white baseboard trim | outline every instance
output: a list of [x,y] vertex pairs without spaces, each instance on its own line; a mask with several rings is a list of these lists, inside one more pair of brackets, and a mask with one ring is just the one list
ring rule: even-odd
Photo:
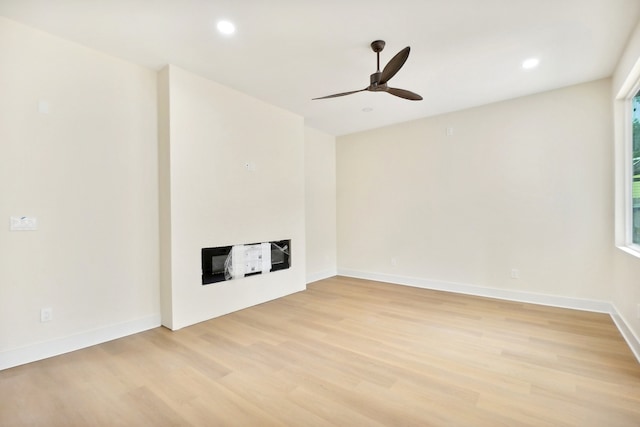
[[473,285],[450,282],[436,281],[418,278],[390,275],[382,273],[374,273],[355,270],[338,268],[338,275],[395,284],[456,293],[528,303],[609,314],[640,364],[640,340],[629,327],[612,302],[576,298],[542,294],[521,291],[483,287]]
[[633,330],[629,328],[628,324],[624,319],[619,313],[614,304],[613,306],[613,311],[611,314],[611,316],[618,329],[625,340],[638,361],[640,363],[640,338],[634,334]]
[[333,277],[337,275],[337,271],[334,267],[334,269],[323,270],[323,271],[312,273],[308,273],[306,277],[306,282],[307,284],[328,278]]
[[44,359],[88,347],[151,329],[160,326],[160,314],[139,319],[79,333],[74,335],[38,343],[15,349],[0,352],[0,370],[6,369]]
[[396,284],[450,292],[528,303],[603,313],[612,313],[613,305],[609,302],[533,293],[529,292],[505,289],[491,288],[467,284],[462,284],[453,282],[437,281],[411,277],[397,276],[380,273],[373,273],[344,269],[338,269],[338,274],[344,276],[378,281]]

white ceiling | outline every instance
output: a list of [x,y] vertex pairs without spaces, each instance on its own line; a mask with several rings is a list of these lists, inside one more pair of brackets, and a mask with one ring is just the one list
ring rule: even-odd
[[[0,0],[0,15],[155,70],[171,63],[305,117],[306,124],[334,135],[340,135],[539,92],[610,76],[625,45],[640,16],[640,0],[397,0],[393,1],[361,0]],[[411,55],[401,71],[389,82],[390,86],[411,90],[424,96],[424,101],[408,101],[383,93],[364,92],[340,98],[311,101],[312,98],[366,87],[376,67],[375,56],[368,45],[378,38],[388,42],[381,56],[381,67],[402,48],[411,45]],[[233,20],[238,30],[234,36],[221,36],[215,28],[219,19]],[[526,72],[520,67],[523,60],[533,56],[540,58],[540,67]]]

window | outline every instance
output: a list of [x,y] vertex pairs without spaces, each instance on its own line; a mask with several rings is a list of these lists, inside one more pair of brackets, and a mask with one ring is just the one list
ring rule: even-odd
[[640,91],[632,98],[632,141],[630,149],[629,158],[630,163],[629,168],[631,172],[630,176],[631,186],[630,220],[631,244],[640,245]]
[[618,248],[630,254],[640,258],[640,57],[635,65],[623,83],[615,98],[614,106],[615,152],[615,242]]
[[616,158],[615,163],[616,185],[616,245],[621,249],[640,258],[640,61],[638,69],[630,75],[617,97],[615,107],[616,113]]

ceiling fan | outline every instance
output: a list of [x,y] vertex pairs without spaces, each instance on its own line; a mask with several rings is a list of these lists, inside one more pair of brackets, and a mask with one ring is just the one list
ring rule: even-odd
[[380,68],[380,52],[385,48],[385,42],[381,40],[376,40],[371,43],[371,48],[377,55],[377,71],[370,76],[370,85],[363,89],[335,94],[317,98],[313,98],[313,100],[332,98],[348,95],[364,91],[381,92],[386,92],[399,97],[410,100],[423,100],[422,96],[410,91],[402,89],[392,88],[387,85],[387,82],[399,71],[406,61],[410,52],[410,47],[407,47],[398,52],[387,64],[381,73]]

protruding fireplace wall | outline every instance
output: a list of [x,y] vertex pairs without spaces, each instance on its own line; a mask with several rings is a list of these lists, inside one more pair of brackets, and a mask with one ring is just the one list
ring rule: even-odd
[[[160,195],[162,284],[162,323],[173,330],[302,290],[305,286],[304,177],[304,122],[300,117],[173,66],[169,66],[159,73]],[[239,244],[246,242],[267,242],[291,238],[291,268],[272,274],[250,276],[242,279],[201,286],[201,248]]]

